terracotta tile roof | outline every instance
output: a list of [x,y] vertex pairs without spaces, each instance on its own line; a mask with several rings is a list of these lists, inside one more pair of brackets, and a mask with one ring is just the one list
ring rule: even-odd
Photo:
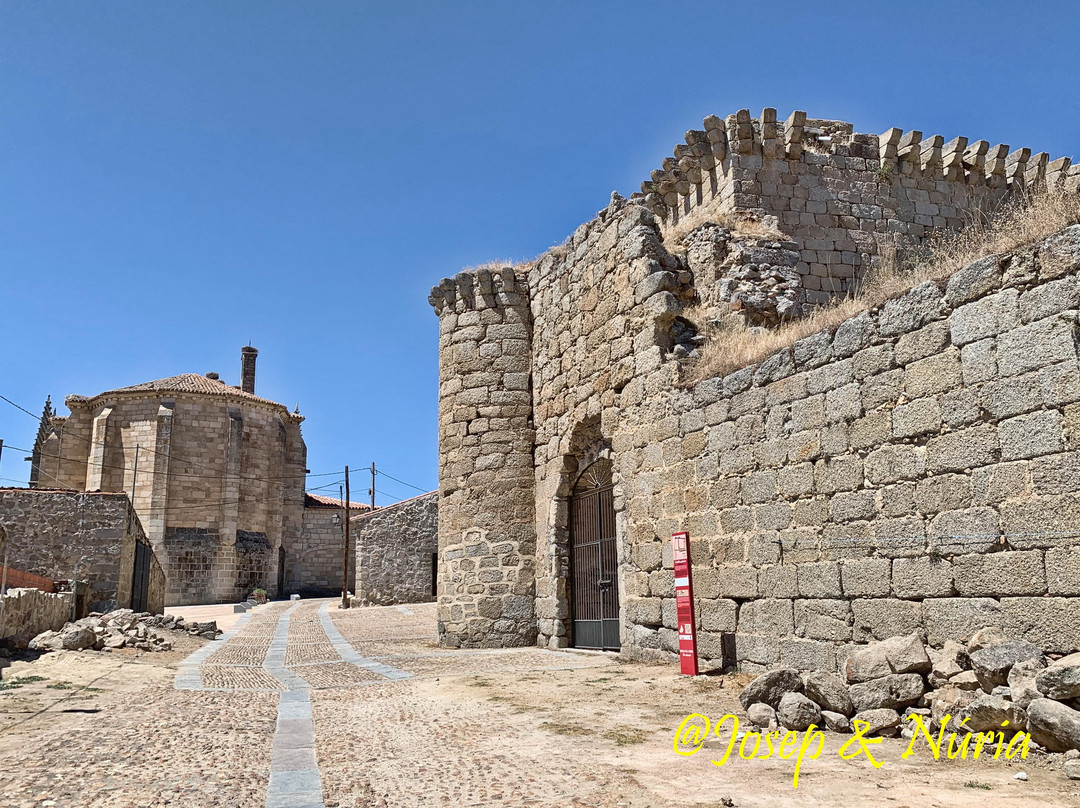
[[[303,506],[313,508],[341,508],[343,505],[343,500],[309,493],[305,493],[305,502]],[[370,505],[353,501],[349,505],[349,510],[371,510]]]
[[229,385],[218,379],[213,379],[201,374],[187,373],[152,381],[107,391],[92,397],[73,395],[67,397],[65,401],[88,401],[112,394],[147,392],[162,392],[195,393],[239,398],[274,406],[282,409],[286,409],[282,404],[255,395]]

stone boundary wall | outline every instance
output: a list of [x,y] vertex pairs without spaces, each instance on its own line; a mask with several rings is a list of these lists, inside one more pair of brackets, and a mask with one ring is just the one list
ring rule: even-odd
[[[299,594],[305,597],[340,596],[342,585],[342,563],[344,552],[343,526],[340,522],[341,509],[333,507],[304,507],[301,536],[288,548],[286,560],[286,594]],[[355,559],[350,564],[348,576],[350,592],[355,588]],[[339,517],[339,521],[334,523],[335,516]]]
[[962,228],[974,217],[990,211],[1003,199],[1051,186],[1080,192],[1080,165],[1072,166],[1069,157],[1051,161],[1047,154],[958,137],[945,144],[943,136],[893,128],[880,135],[856,134],[850,122],[810,119],[800,110],[778,122],[776,110],[768,107],[755,119],[746,108],[724,118],[707,116],[701,130],[687,131],[685,139],[641,187],[645,202],[658,216],[665,233],[699,208],[737,214],[750,213],[769,218],[801,247],[798,268],[810,304],[826,302],[833,294],[843,294],[876,263],[883,250],[914,247],[933,230]]
[[438,492],[435,491],[351,518],[356,551],[356,596],[363,605],[385,605],[434,601],[436,597],[432,590],[432,557],[438,553]]
[[952,276],[942,288],[931,282],[736,373],[665,394],[668,415],[658,420],[647,408],[622,413],[612,443],[626,500],[628,552],[620,569],[625,589],[626,650],[639,657],[674,653],[677,643],[669,531],[689,529],[702,656],[712,664],[758,670],[779,664],[802,669],[837,669],[852,644],[923,631],[931,643],[964,638],[986,625],[1002,625],[1008,634],[1060,654],[1080,649],[1080,277],[1080,226],[1074,226],[1034,247],[977,261]]
[[[0,489],[0,526],[6,532],[10,566],[54,580],[81,580],[89,583],[88,610],[105,612],[130,606],[132,577],[136,543],[149,544],[139,519],[131,507],[127,495],[122,493],[86,493],[37,489]],[[164,585],[164,576],[156,557],[151,561],[151,588]]]
[[44,631],[60,629],[72,617],[72,593],[47,593],[35,588],[12,588],[0,597],[0,642],[22,649],[33,637]]

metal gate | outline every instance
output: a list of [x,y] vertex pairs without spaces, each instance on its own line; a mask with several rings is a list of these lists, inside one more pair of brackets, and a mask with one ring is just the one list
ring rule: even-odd
[[588,467],[578,480],[570,500],[571,595],[574,646],[580,648],[611,650],[620,650],[615,514],[610,461],[600,460]]
[[152,551],[148,545],[136,541],[135,546],[135,554],[132,584],[131,609],[136,612],[142,612],[147,611],[148,601],[148,592]]

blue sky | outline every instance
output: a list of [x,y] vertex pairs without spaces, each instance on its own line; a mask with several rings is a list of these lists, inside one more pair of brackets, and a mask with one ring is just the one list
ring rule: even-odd
[[[425,298],[438,279],[489,259],[529,259],[562,240],[606,203],[612,188],[629,195],[705,115],[768,107],[852,121],[857,131],[878,133],[892,126],[1004,143],[1076,158],[1080,121],[1077,69],[1071,3],[874,5],[869,3],[669,4],[634,2],[230,2],[20,3],[0,1],[0,393],[37,413],[47,393],[57,400],[181,373],[216,371],[238,384],[240,346],[259,347],[258,393],[302,410],[311,471],[318,473],[375,462],[393,476],[428,490],[436,485],[437,321]],[[0,401],[0,436],[9,446],[30,447],[37,428],[33,419]],[[27,480],[29,464],[9,448],[0,463],[1,484]],[[417,492],[386,479],[379,505]]]

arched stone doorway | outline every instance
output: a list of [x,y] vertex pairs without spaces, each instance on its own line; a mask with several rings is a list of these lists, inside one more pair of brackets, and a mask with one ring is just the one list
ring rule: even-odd
[[601,457],[591,464],[578,476],[569,498],[571,610],[573,647],[606,650],[620,650],[618,566],[616,539],[616,520],[611,460]]

